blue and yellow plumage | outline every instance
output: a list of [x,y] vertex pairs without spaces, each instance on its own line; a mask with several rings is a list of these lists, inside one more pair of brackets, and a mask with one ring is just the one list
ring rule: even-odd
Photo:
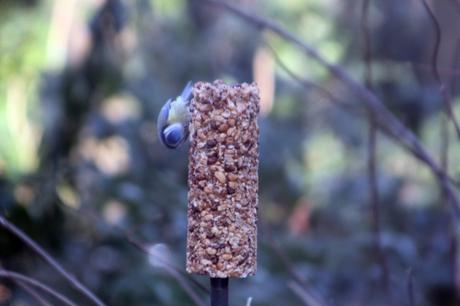
[[167,148],[175,149],[188,139],[189,132],[188,127],[190,119],[189,104],[192,97],[192,91],[193,87],[190,81],[185,87],[180,96],[173,100],[169,99],[162,108],[158,116],[157,124],[158,138]]
[[187,122],[189,119],[188,103],[185,102],[181,95],[175,99],[175,100],[170,103],[170,107],[167,121],[169,124]]

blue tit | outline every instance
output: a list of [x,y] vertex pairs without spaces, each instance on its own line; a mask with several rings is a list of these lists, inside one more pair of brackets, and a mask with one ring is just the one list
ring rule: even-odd
[[180,96],[173,100],[169,99],[161,109],[157,121],[157,127],[158,137],[162,144],[171,149],[175,149],[188,139],[189,133],[189,123],[190,119],[189,104],[192,97],[192,91],[193,87],[191,82],[188,82]]

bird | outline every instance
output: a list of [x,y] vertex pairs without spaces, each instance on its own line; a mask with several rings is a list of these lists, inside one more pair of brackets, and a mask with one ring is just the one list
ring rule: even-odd
[[171,149],[176,149],[188,139],[189,133],[190,112],[189,105],[192,98],[192,92],[193,86],[191,81],[189,81],[184,88],[180,96],[176,97],[174,100],[170,99],[164,104],[159,113],[157,121],[157,126],[158,138],[165,147]]

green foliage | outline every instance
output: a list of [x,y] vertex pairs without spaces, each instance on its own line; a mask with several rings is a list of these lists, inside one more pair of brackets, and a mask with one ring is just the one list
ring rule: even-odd
[[0,134],[2,138],[0,145],[0,171],[3,167],[10,175],[15,175],[33,170],[37,164],[37,146],[40,135],[37,125],[36,105],[39,100],[39,78],[45,66],[46,46],[46,39],[48,26],[45,9],[25,9],[18,5],[9,6],[7,2],[0,7],[0,55]]

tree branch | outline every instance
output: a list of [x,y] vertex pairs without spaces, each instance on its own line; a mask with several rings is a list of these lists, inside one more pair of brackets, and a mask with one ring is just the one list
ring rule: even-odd
[[297,284],[294,287],[290,286],[290,289],[294,291],[302,299],[307,298],[311,303],[306,305],[312,305],[325,306],[329,305],[315,292],[309,287],[305,280],[303,280],[294,267],[286,254],[279,245],[275,242],[267,241],[267,245],[272,248],[275,253],[281,261],[285,267],[288,273],[293,278],[292,284]]
[[203,306],[204,304],[199,295],[189,284],[186,280],[189,280],[199,289],[208,294],[211,292],[209,290],[189,275],[170,262],[165,260],[152,252],[149,249],[145,244],[137,239],[133,234],[133,233],[117,225],[106,224],[108,223],[92,209],[84,208],[74,209],[64,205],[65,208],[70,209],[74,213],[80,213],[85,215],[85,217],[94,219],[95,222],[102,223],[115,228],[123,237],[127,242],[140,251],[150,256],[152,256],[162,264],[165,270],[172,278],[176,280],[179,285],[190,298],[197,306]]
[[307,79],[303,78],[298,75],[287,66],[282,60],[276,51],[271,45],[271,44],[264,40],[264,43],[271,52],[276,62],[283,71],[307,90],[316,90],[320,96],[321,96],[332,103],[348,112],[356,114],[360,114],[359,110],[353,105],[344,101],[336,96],[325,88]]
[[89,299],[99,306],[105,306],[105,304],[98,298],[87,288],[71,274],[68,272],[39,245],[22,231],[13,224],[6,219],[0,214],[0,226],[4,228],[21,240],[36,253],[53,268],[62,276],[77,290]]
[[458,137],[460,140],[460,126],[457,120],[453,111],[452,105],[452,101],[450,93],[448,89],[442,80],[440,74],[437,61],[439,56],[440,45],[442,38],[442,34],[441,27],[437,18],[433,11],[429,5],[426,0],[422,0],[422,3],[430,18],[433,24],[435,31],[435,47],[432,56],[431,64],[433,73],[437,82],[438,82],[444,105],[446,113],[451,120],[455,128]]
[[41,282],[32,278],[26,276],[15,272],[6,270],[0,268],[0,277],[11,279],[11,280],[16,281],[23,282],[40,289],[46,292],[60,301],[69,306],[77,306],[77,305],[66,297],[55,290],[47,286]]
[[320,303],[318,303],[318,301],[306,291],[305,291],[303,287],[298,284],[298,283],[292,281],[288,283],[288,288],[307,306],[324,306]]
[[[374,232],[376,257],[377,263],[379,264],[382,275],[382,286],[387,293],[389,289],[389,271],[386,257],[382,246],[381,237],[381,203],[379,195],[377,168],[377,138],[378,134],[377,127],[375,122],[374,115],[370,112],[369,119],[368,156],[367,167],[369,183],[370,199],[372,207],[372,216]],[[371,38],[368,23],[370,0],[363,0],[361,25],[363,36],[363,57],[365,65],[364,78],[366,86],[369,90],[375,92],[372,79],[372,61]]]
[[460,204],[454,190],[450,184],[451,180],[434,160],[430,153],[425,149],[415,134],[408,129],[395,115],[388,110],[381,100],[365,87],[357,82],[346,72],[340,66],[330,63],[323,58],[317,51],[281,26],[268,19],[249,13],[230,3],[217,0],[200,0],[200,1],[224,10],[237,16],[261,30],[264,29],[271,31],[301,49],[304,53],[327,69],[331,75],[342,81],[365,105],[368,110],[374,114],[376,123],[385,133],[398,142],[414,156],[427,166],[438,180],[439,184],[445,189],[448,195],[455,213],[460,217]]
[[413,273],[412,268],[410,268],[407,273],[407,290],[408,294],[409,306],[415,306],[415,301],[413,285]]
[[29,285],[22,281],[16,280],[14,280],[15,283],[25,291],[31,295],[41,306],[53,306],[48,302],[46,301],[44,297],[43,297],[31,287]]

